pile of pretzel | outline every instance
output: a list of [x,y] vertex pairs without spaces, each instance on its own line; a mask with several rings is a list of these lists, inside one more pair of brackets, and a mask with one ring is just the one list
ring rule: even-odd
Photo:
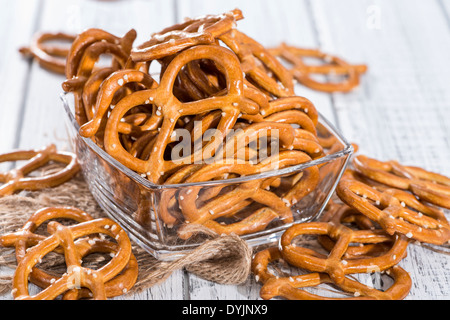
[[[255,255],[252,264],[252,271],[263,285],[260,293],[262,298],[269,299],[279,296],[289,299],[404,299],[413,285],[409,273],[400,267],[399,263],[407,254],[407,248],[410,243],[424,243],[440,247],[450,242],[450,225],[444,214],[444,209],[450,209],[450,178],[416,167],[404,166],[395,161],[384,162],[359,155],[353,159],[353,167],[348,169],[340,181],[336,190],[337,198],[332,201],[320,221],[293,225],[285,231],[280,240],[279,247],[262,250]],[[394,280],[392,285],[384,291],[356,280],[354,275],[375,272],[386,274]],[[300,275],[291,276],[283,274],[277,274],[270,268],[280,259],[302,270]],[[322,296],[310,289],[322,284],[331,284],[338,292],[337,296]],[[301,239],[307,235],[317,237],[311,241],[318,246],[307,247]]]
[[[154,34],[144,44],[133,46],[137,33],[132,29],[121,38],[99,29],[89,29],[76,36],[60,33],[37,34],[30,47],[21,49],[22,53],[33,56],[45,67],[57,72],[64,72],[67,79],[63,84],[64,91],[73,93],[75,105],[75,116],[80,128],[79,135],[92,139],[111,156],[152,183],[161,184],[193,183],[242,177],[301,164],[324,156],[330,146],[329,142],[318,134],[318,112],[311,101],[294,93],[294,78],[306,85],[319,89],[348,91],[358,84],[354,77],[366,71],[316,51],[315,57],[324,61],[323,69],[297,63],[311,56],[310,52],[295,52],[285,44],[276,49],[268,49],[236,28],[236,22],[243,19],[242,11],[236,9],[223,14],[203,16],[174,25]],[[243,183],[233,189],[229,187],[199,188],[164,192],[161,203],[161,218],[168,227],[192,223],[201,224],[220,233],[245,234],[265,229],[273,220],[289,223],[294,221],[290,207],[315,190],[319,180],[319,168],[314,166],[301,173],[280,179],[267,179]],[[331,83],[323,83],[320,88],[311,77],[316,74],[345,74],[341,89]],[[174,160],[172,155],[179,140],[188,143],[191,151]],[[70,49],[56,48],[46,41],[58,39],[71,43]],[[177,137],[181,128],[189,133],[189,139]],[[211,130],[215,133],[208,141],[199,140]],[[292,68],[285,67],[282,60],[291,61]],[[110,63],[100,63],[104,56],[110,57]],[[159,79],[151,71],[156,67]],[[191,234],[184,232],[182,237],[189,238]],[[271,142],[263,146],[261,139]],[[260,153],[269,155],[262,160]]]

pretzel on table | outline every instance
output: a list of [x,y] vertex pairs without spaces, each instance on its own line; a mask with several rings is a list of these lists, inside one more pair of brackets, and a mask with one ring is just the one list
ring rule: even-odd
[[[343,225],[337,225],[328,222],[308,222],[310,223],[297,224],[290,227],[284,232],[280,240],[280,246],[283,257],[289,263],[298,267],[302,267],[308,270],[316,272],[327,273],[337,284],[342,283],[345,279],[345,275],[357,273],[365,273],[373,271],[384,271],[394,266],[404,258],[409,241],[405,235],[396,235],[390,250],[379,256],[365,256],[348,259],[343,258],[349,247],[352,243],[378,243],[386,241],[386,235],[369,230],[353,230]],[[293,243],[294,238],[302,235],[317,235],[321,236],[326,235],[335,240],[336,244],[327,256],[321,254],[313,250],[298,246]]]
[[[2,237],[3,243],[13,245],[16,240],[18,246],[32,244],[18,263],[13,279],[13,295],[15,299],[26,300],[43,300],[54,299],[61,295],[67,294],[66,298],[78,298],[85,295],[69,291],[73,289],[86,288],[95,300],[107,299],[107,283],[110,281],[109,294],[117,294],[117,289],[125,285],[129,286],[134,284],[137,274],[137,265],[132,256],[130,240],[124,230],[114,221],[104,218],[92,220],[82,212],[78,210],[63,208],[51,208],[43,211],[39,211],[35,219],[32,217],[23,229],[16,233]],[[54,280],[50,280],[51,284],[35,295],[31,296],[28,291],[28,280],[35,267],[46,255],[55,250],[61,250],[64,254],[68,271],[60,277]],[[81,265],[83,256],[94,251],[115,253],[110,261],[97,270],[90,269]],[[50,221],[47,225],[47,230],[50,235],[43,239],[30,231],[37,227],[36,223],[41,223],[49,218],[56,217],[75,219],[83,222],[69,226],[65,226],[55,221]],[[110,237],[118,243],[111,246],[99,246],[91,245],[92,241],[97,241],[91,235],[102,234]],[[125,276],[121,278],[119,283],[115,277],[124,271]],[[87,241],[77,242],[80,238],[86,239],[87,236]],[[122,293],[126,292],[127,288],[121,288]],[[48,279],[43,278],[46,285]]]
[[[19,264],[26,256],[29,249],[46,239],[45,235],[34,233],[38,228],[48,221],[55,219],[61,219],[74,221],[80,223],[94,220],[94,218],[87,213],[79,209],[70,207],[64,207],[60,208],[53,207],[40,209],[31,215],[22,228],[14,232],[0,236],[0,246],[9,247],[14,247],[16,252],[16,259]],[[134,284],[137,278],[138,268],[136,258],[131,254],[130,261],[121,274],[115,277],[111,280],[105,283],[106,296],[111,297],[122,295],[124,290],[130,290]],[[74,243],[79,254],[80,259],[92,253],[98,253],[102,252],[115,255],[120,248],[116,243],[96,237],[87,237],[75,240]],[[31,271],[29,275],[30,281],[42,288],[46,288],[52,285],[59,277],[49,273],[35,266]],[[70,290],[63,294],[63,299],[67,299],[71,300],[90,297],[90,291],[84,288]],[[61,247],[56,247],[54,252],[65,254]]]
[[337,187],[336,191],[340,199],[349,206],[355,209],[380,225],[387,233],[392,234],[397,233],[416,240],[422,242],[441,245],[450,240],[450,226],[444,214],[440,209],[427,205],[416,199],[414,195],[404,191],[396,189],[384,189],[380,192],[373,187],[362,182],[347,176],[340,181]]
[[[260,290],[260,295],[265,301],[277,297],[283,297],[290,300],[400,300],[405,298],[409,292],[412,286],[411,278],[407,272],[397,265],[385,271],[389,276],[394,279],[394,283],[385,291],[379,290],[346,277],[341,282],[335,282],[328,274],[316,272],[303,274],[295,276],[284,277],[276,276],[267,269],[270,263],[283,259],[283,255],[276,246],[257,252],[253,258],[251,268],[257,280],[263,284]],[[352,296],[346,297],[327,297],[307,291],[305,288],[316,287],[322,284],[330,284],[340,289],[342,294],[349,294]]]
[[235,22],[243,18],[242,12],[238,9],[235,9],[226,13],[218,15],[207,15],[192,19],[188,19],[186,22],[174,25],[152,35],[150,40],[135,48],[131,52],[131,58],[136,62],[157,60],[177,53],[196,45],[202,45],[214,43],[217,37],[231,29],[235,26]]
[[31,57],[37,60],[42,67],[48,70],[61,74],[65,74],[66,63],[66,59],[69,49],[56,45],[51,45],[45,42],[54,41],[58,41],[72,43],[76,36],[74,35],[62,32],[39,32],[34,34],[31,43],[28,47],[21,47],[18,51],[26,57]]
[[362,155],[360,155],[354,159],[353,163],[355,170],[364,176],[372,180],[391,187],[410,191],[421,199],[429,202],[438,206],[450,209],[450,179],[442,175],[428,171],[418,167],[408,166],[404,166],[396,161],[388,161],[384,162]]
[[[292,65],[290,71],[295,79],[296,79],[302,84],[313,89],[326,92],[348,92],[360,84],[360,75],[367,71],[367,65],[354,65],[350,64],[338,57],[324,53],[319,50],[313,49],[305,49],[287,45],[283,43],[277,48],[271,49],[270,52],[281,59],[287,61]],[[315,80],[310,76],[315,74],[332,75],[342,75],[347,78],[340,83],[326,82],[322,82]],[[306,58],[316,58],[321,60],[325,63],[321,65],[309,65],[303,60]]]
[[[29,190],[34,191],[57,186],[71,179],[79,170],[79,165],[74,154],[67,152],[57,151],[56,146],[51,144],[39,150],[20,150],[14,151],[0,155],[0,162],[26,160],[25,163],[7,172],[0,173],[0,183],[4,183],[0,187],[0,196],[10,195],[21,190]],[[30,173],[48,164],[50,162],[55,162],[65,164],[65,167],[59,171],[39,176],[29,176]]]

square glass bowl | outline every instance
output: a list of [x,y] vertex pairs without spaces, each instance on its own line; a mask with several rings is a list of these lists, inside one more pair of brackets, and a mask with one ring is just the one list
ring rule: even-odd
[[[69,94],[62,94],[61,98],[66,112],[66,123],[71,144],[81,166],[83,174],[93,196],[103,210],[123,227],[135,242],[159,260],[172,260],[182,256],[209,238],[204,234],[181,234],[189,223],[180,218],[180,200],[185,201],[185,197],[192,192],[198,196],[193,205],[197,211],[208,203],[229,192],[245,192],[252,184],[265,185],[267,189],[284,201],[283,196],[307,173],[314,169],[318,169],[319,177],[316,185],[308,194],[297,201],[285,204],[281,211],[291,217],[291,221],[273,218],[274,210],[273,205],[251,200],[244,200],[234,204],[234,209],[238,208],[239,212],[228,217],[223,211],[221,217],[212,222],[216,233],[226,233],[227,225],[233,223],[246,231],[241,236],[252,247],[277,241],[284,230],[294,223],[300,223],[310,221],[319,217],[331,197],[353,151],[352,147],[333,127],[323,116],[319,116],[318,136],[333,145],[325,157],[278,170],[268,171],[260,174],[231,179],[172,185],[161,185],[152,183],[145,178],[121,164],[92,141],[79,135],[79,126],[75,120],[73,96]],[[179,219],[180,223],[172,225],[173,216]]]

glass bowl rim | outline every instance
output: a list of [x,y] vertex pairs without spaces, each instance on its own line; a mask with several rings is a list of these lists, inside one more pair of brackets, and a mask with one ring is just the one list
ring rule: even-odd
[[295,172],[314,166],[333,161],[340,158],[353,154],[353,147],[331,123],[319,112],[319,122],[326,127],[327,130],[340,140],[344,147],[342,150],[336,152],[314,160],[281,169],[272,170],[252,175],[223,180],[217,180],[201,182],[174,184],[155,184],[144,178],[141,175],[125,166],[102,149],[90,139],[80,136],[79,131],[80,126],[78,124],[70,108],[67,97],[70,93],[64,92],[60,94],[66,114],[69,118],[70,123],[74,128],[78,138],[83,140],[93,151],[105,161],[147,189],[173,189],[200,186],[212,186],[241,183],[259,179],[262,179],[289,174]]

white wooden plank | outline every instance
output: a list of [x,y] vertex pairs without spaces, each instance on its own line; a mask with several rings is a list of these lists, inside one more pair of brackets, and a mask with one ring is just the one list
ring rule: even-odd
[[20,125],[21,110],[23,102],[24,92],[27,88],[29,64],[24,60],[18,52],[20,46],[27,44],[34,30],[37,17],[37,12],[39,1],[25,0],[10,2],[6,0],[1,0],[0,21],[2,26],[0,29],[0,39],[2,39],[2,49],[0,53],[0,153],[6,152],[14,147],[17,131]]
[[[361,88],[351,95],[333,94],[341,127],[348,139],[360,144],[361,152],[380,159],[396,159],[405,164],[414,164],[449,176],[450,170],[450,147],[449,142],[450,110],[448,89],[450,64],[447,58],[450,44],[450,35],[446,18],[437,2],[433,1],[346,1],[345,5],[329,0],[311,1],[316,21],[320,26],[319,31],[320,43],[329,50],[340,52],[351,61],[363,61],[369,64],[369,72]],[[417,246],[410,246],[408,257],[400,263],[405,269],[410,272],[413,280],[413,287],[407,299],[441,299],[450,297],[450,272],[448,268],[449,256],[435,253]]]
[[[84,1],[73,0],[69,1],[46,0],[42,9],[42,14],[38,30],[61,31],[76,33],[87,28],[94,27],[102,28],[117,35],[122,35],[131,28],[135,28],[138,33],[138,41],[144,41],[150,33],[160,30],[163,26],[173,24],[173,1],[147,1],[139,0],[114,2]],[[29,89],[27,96],[23,121],[23,129],[21,133],[19,147],[24,148],[36,148],[48,143],[56,143],[60,149],[68,148],[66,133],[64,125],[64,114],[59,95],[62,91],[61,87],[64,77],[42,69],[37,64],[33,64],[30,77]],[[135,295],[131,293],[117,299],[183,299],[183,271],[174,273],[166,282]]]

